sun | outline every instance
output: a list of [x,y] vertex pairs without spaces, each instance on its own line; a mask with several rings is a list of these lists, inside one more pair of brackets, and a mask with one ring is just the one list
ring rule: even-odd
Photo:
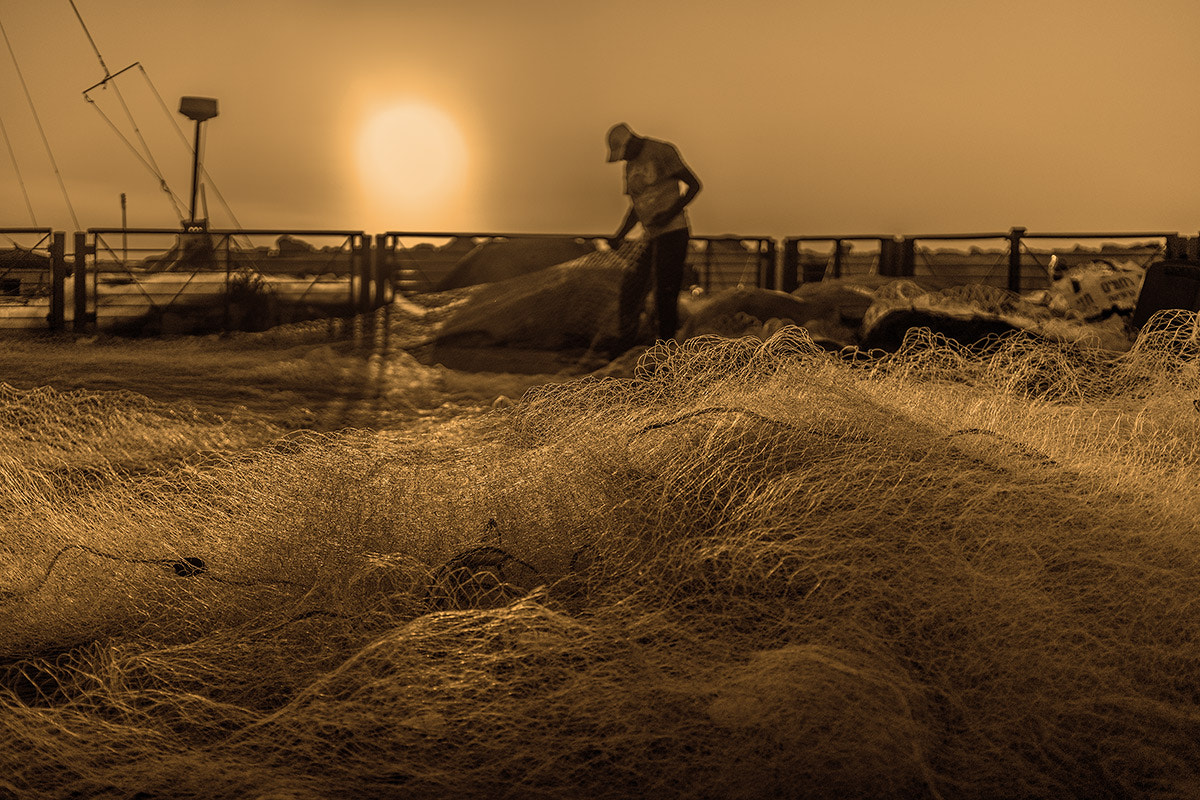
[[447,205],[461,189],[467,166],[467,149],[463,136],[455,122],[438,108],[421,102],[407,101],[394,104],[376,112],[367,119],[360,130],[358,145],[358,164],[363,186],[373,202],[384,206],[379,210],[402,213],[429,212]]

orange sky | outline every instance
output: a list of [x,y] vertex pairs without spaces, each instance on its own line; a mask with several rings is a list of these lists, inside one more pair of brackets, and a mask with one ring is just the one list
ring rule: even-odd
[[[207,124],[205,163],[216,186],[244,227],[607,233],[616,229],[624,209],[619,166],[605,163],[604,132],[616,120],[675,144],[706,186],[691,210],[695,233],[756,235],[966,232],[1025,226],[1032,230],[1200,230],[1200,43],[1200,4],[1192,0],[1041,0],[1037,2],[722,0],[578,3],[567,0],[405,2],[401,0],[75,0],[111,72],[140,61],[171,111],[165,113],[136,68],[115,80],[174,193],[188,200],[191,157],[172,126],[172,116],[191,137],[191,123],[174,112],[182,94],[217,97],[221,115]],[[120,225],[119,194],[128,193],[130,226],[174,226],[179,218],[154,178],[80,93],[104,74],[67,0],[0,0],[0,13],[82,227]],[[6,49],[0,53],[0,112],[40,226],[74,228]],[[458,131],[458,156],[410,142],[420,158],[362,149],[372,118],[385,110],[424,104],[437,110]],[[9,154],[0,148],[0,227],[31,223]],[[137,142],[112,89],[92,92],[97,104]],[[207,198],[214,226],[233,225],[210,187]],[[392,189],[382,175],[409,176],[406,187]]]

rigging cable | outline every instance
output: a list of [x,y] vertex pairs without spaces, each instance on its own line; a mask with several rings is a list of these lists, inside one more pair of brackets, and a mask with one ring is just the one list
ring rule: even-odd
[[155,165],[150,162],[146,158],[91,97],[85,93],[84,96],[86,101],[93,106],[107,124],[132,153],[160,183],[160,187],[168,196],[176,213],[182,220],[183,212],[180,203],[182,202],[170,188],[165,179]]
[[10,138],[7,133],[2,117],[0,117],[0,134],[2,134],[25,201],[32,225],[36,228],[38,225],[25,182],[21,174],[20,170]]
[[[176,214],[183,218],[182,201],[169,187],[134,121],[115,80],[113,86],[123,107],[141,142],[148,158],[143,158],[85,91],[84,96],[97,110],[110,126],[143,163],[159,179],[161,188],[170,196]],[[177,120],[168,107],[141,62],[135,62],[146,82],[178,134],[188,151],[194,155],[192,147]],[[105,74],[102,85],[106,85],[115,76],[111,74],[94,39],[74,1],[68,0]],[[240,231],[244,229],[205,167],[201,163],[201,172],[212,187],[222,205],[233,221],[236,229]]]
[[71,201],[48,139],[20,67],[14,50],[2,22],[0,22],[0,33],[3,37],[12,60],[22,87],[58,182],[76,230],[82,229]]
[[[178,121],[177,117],[172,114],[165,101],[143,66],[139,62],[138,66],[143,75],[146,82],[158,101],[165,114],[175,128],[177,134],[190,153],[194,154],[193,147]],[[240,233],[244,228],[202,162],[200,166],[201,173],[213,190],[222,206],[229,215],[234,224],[234,228]],[[252,242],[247,238],[248,246],[253,247]]]
[[68,0],[84,32],[104,71],[106,80],[112,76],[92,36],[75,4],[74,0]]
[[[167,194],[176,214],[182,219],[183,211],[177,196],[169,186],[161,169],[133,116],[117,83],[113,80],[112,84],[114,92],[146,156],[141,160],[149,166],[152,172],[159,182],[161,189]],[[85,93],[85,98],[99,111],[99,106]],[[107,88],[107,80],[103,83]],[[133,145],[126,140],[127,144]]]
[[[88,94],[95,86],[83,92],[84,97],[101,115],[108,124],[151,172],[159,182],[160,188],[167,194],[176,215],[181,219],[183,218],[182,202],[169,186],[150,148],[134,118],[117,83],[113,79],[117,76],[111,73],[74,0],[68,0],[104,72],[104,78],[98,85],[106,88],[110,82],[129,123],[142,146],[145,156],[141,154]],[[145,72],[139,62],[138,66]]]

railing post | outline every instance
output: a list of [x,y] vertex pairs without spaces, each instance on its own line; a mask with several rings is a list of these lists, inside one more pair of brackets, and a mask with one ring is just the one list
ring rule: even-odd
[[774,290],[776,286],[775,266],[776,262],[776,244],[774,239],[763,239],[758,242],[759,268],[759,288]]
[[1021,255],[1020,250],[1022,238],[1026,232],[1026,227],[1014,227],[1010,229],[1009,237],[1008,272],[1008,290],[1019,294],[1021,290]]
[[799,286],[799,258],[800,240],[786,237],[783,241],[782,266],[782,273],[780,277],[780,287],[783,292],[793,293]]
[[[705,238],[704,277],[702,283],[703,288],[707,292],[711,290],[712,282],[712,241]],[[649,243],[646,247],[653,247]]]
[[371,311],[371,299],[372,277],[370,273],[370,240],[366,235],[356,234],[352,238],[352,264],[356,266],[359,279],[359,285],[358,310],[363,313]]
[[1170,260],[1197,261],[1197,238],[1175,233],[1166,235],[1165,251],[1164,255],[1165,259]]
[[899,275],[907,277],[912,277],[915,273],[916,238],[902,237],[900,244],[900,254]]
[[879,254],[878,275],[891,277],[897,274],[896,264],[897,242],[896,238],[881,238],[879,241]]
[[375,234],[375,243],[372,255],[372,263],[375,282],[375,307],[380,308],[388,302],[387,289],[389,281],[391,261],[391,254],[387,248],[387,234]]
[[74,287],[72,331],[78,335],[88,331],[89,323],[94,321],[94,317],[89,317],[87,310],[87,256],[95,254],[95,246],[87,245],[87,234],[83,232],[75,232],[74,236],[73,269]]
[[1169,260],[1186,259],[1186,240],[1177,233],[1175,234],[1168,234],[1165,236],[1164,257]]
[[65,261],[65,232],[53,232],[50,246],[51,268],[51,287],[50,310],[48,317],[48,323],[51,330],[55,332],[62,332],[65,327],[65,279],[68,272]]
[[[223,257],[227,278],[227,283],[232,277],[234,270],[234,259],[232,258],[231,249],[233,242],[233,234],[225,234],[221,246],[218,250],[223,251]],[[229,332],[233,323],[232,316],[232,297],[227,296],[226,323],[226,331]],[[240,327],[245,328],[250,318],[244,310],[242,315],[242,319],[239,323]]]

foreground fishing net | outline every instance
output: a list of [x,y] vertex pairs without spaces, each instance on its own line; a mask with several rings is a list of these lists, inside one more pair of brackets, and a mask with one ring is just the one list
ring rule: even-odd
[[[64,498],[42,489],[5,518],[4,616],[0,618],[0,797],[882,797],[1194,797],[1200,775],[1200,657],[1198,503],[1196,317],[1160,317],[1131,352],[1117,357],[1015,337],[970,350],[917,332],[896,355],[869,362],[840,362],[792,327],[766,341],[701,339],[648,352],[633,379],[584,380],[536,389],[511,408],[417,432],[356,430],[293,435]],[[36,469],[8,480],[37,482]]]

